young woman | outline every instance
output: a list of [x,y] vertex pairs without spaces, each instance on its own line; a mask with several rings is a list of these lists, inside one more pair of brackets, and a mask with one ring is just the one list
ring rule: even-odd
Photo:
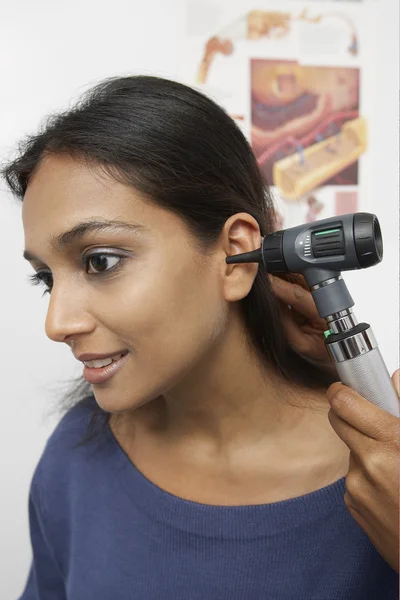
[[[34,283],[42,283],[50,295],[45,330],[50,340],[67,344],[76,358],[84,363],[84,388],[70,396],[72,403],[48,441],[32,478],[29,507],[33,561],[21,600],[233,600],[316,600],[397,598],[398,577],[348,512],[343,500],[350,451],[329,424],[326,390],[338,377],[324,362],[325,349],[320,341],[321,363],[299,341],[296,351],[288,336],[288,316],[273,291],[268,274],[257,264],[226,265],[226,256],[258,249],[262,236],[274,230],[275,214],[272,201],[247,141],[228,115],[208,98],[181,84],[153,77],[127,77],[108,79],[95,87],[72,109],[49,119],[42,131],[26,140],[18,157],[3,171],[11,190],[21,199],[26,255],[35,271]],[[311,336],[318,328],[316,316],[307,333]]]

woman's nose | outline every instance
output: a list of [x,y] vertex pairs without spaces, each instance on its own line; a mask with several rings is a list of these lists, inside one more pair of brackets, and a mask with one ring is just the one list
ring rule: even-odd
[[65,342],[67,338],[81,334],[90,332],[95,328],[94,319],[87,311],[82,300],[82,295],[74,292],[66,286],[53,287],[45,322],[45,332],[48,338],[57,342]]

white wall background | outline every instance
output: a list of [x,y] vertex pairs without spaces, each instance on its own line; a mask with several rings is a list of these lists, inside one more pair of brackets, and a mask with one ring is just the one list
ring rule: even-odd
[[[97,0],[2,0],[0,27],[1,82],[0,87],[0,160],[9,157],[17,142],[24,134],[35,131],[46,114],[69,106],[82,91],[106,76],[144,73],[178,79],[182,35],[184,31],[184,0],[114,0],[108,3]],[[21,593],[27,576],[31,555],[28,522],[28,494],[31,477],[45,443],[58,420],[57,415],[48,417],[48,411],[57,404],[56,386],[81,372],[69,349],[47,339],[44,332],[44,322],[48,301],[37,289],[27,286],[26,277],[32,270],[22,258],[23,233],[19,206],[2,187],[0,191],[0,254],[3,260],[3,274],[0,285],[0,359],[1,391],[0,460],[0,597],[5,600],[15,600]],[[399,330],[398,197],[399,151],[398,139],[399,129],[398,95],[399,87],[399,0],[378,0],[376,13],[377,49],[375,78],[374,119],[369,124],[370,150],[373,154],[372,203],[369,210],[379,216],[384,238],[384,261],[370,270],[346,273],[345,279],[356,304],[355,312],[359,320],[371,323],[390,373],[398,367]]]

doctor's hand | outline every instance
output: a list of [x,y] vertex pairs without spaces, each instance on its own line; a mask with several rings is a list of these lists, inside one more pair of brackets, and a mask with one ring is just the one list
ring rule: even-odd
[[[368,401],[355,391],[339,382],[335,382],[326,391],[331,408],[328,414],[329,422],[336,433],[350,450],[349,470],[346,476],[346,490],[344,501],[352,517],[368,536],[375,549],[394,570],[399,574],[399,458],[400,446],[399,431],[400,419]],[[391,375],[393,383],[400,400],[400,368]]]
[[290,344],[296,352],[316,363],[332,373],[337,374],[336,368],[326,349],[324,332],[328,329],[326,321],[319,316],[311,293],[308,288],[303,276],[299,274],[289,274],[298,283],[292,283],[285,279],[286,274],[268,274],[273,291],[279,302],[282,314],[282,319],[285,332]]

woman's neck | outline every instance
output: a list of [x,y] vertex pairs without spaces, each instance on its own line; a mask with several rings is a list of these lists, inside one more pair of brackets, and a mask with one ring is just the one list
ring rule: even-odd
[[206,442],[216,448],[226,448],[247,445],[261,439],[268,441],[287,439],[294,440],[296,436],[303,436],[309,429],[309,422],[321,415],[325,419],[330,408],[324,390],[311,390],[294,384],[283,379],[276,369],[261,364],[259,357],[244,341],[244,333],[240,328],[231,327],[204,358],[192,370],[181,383],[149,403],[133,411],[131,416],[136,424],[145,428],[152,434],[172,443],[186,440]]

